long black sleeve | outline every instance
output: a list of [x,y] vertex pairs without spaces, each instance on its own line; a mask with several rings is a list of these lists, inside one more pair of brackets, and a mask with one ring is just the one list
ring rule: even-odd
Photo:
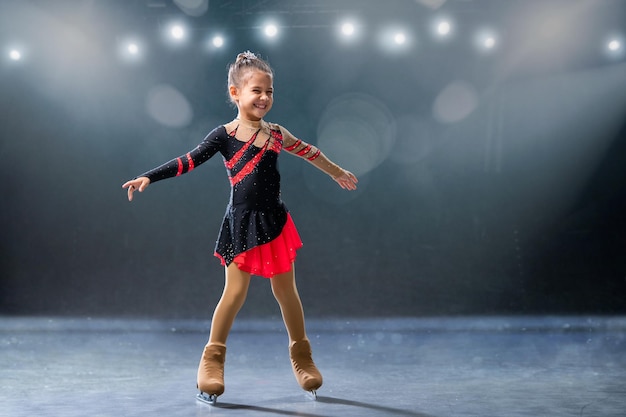
[[189,152],[171,160],[138,176],[149,178],[151,183],[177,176],[190,172],[196,167],[207,161],[218,152],[223,150],[227,139],[226,131],[222,125],[207,135],[203,141],[199,145]]

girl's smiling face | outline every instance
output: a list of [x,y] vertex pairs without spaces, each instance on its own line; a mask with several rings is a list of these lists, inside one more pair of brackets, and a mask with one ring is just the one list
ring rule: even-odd
[[259,121],[268,113],[272,106],[273,102],[273,79],[271,75],[265,72],[255,69],[251,69],[244,79],[242,86],[230,86],[229,90],[232,100],[236,103],[239,113],[238,118],[253,121]]

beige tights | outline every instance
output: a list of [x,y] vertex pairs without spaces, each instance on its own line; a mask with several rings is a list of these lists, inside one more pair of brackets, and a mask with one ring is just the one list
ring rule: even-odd
[[272,291],[280,307],[284,323],[289,337],[290,343],[303,340],[307,340],[304,316],[302,304],[297,289],[295,279],[294,264],[288,272],[274,276],[271,280],[271,285]]
[[[225,345],[229,333],[236,316],[245,302],[251,278],[250,274],[239,269],[233,261],[225,270],[225,284],[222,296],[216,307],[211,324],[209,343]],[[289,338],[290,343],[307,339],[305,328],[303,309],[296,285],[295,278],[294,265],[289,272],[277,275],[270,279],[272,291],[280,307],[283,318]]]

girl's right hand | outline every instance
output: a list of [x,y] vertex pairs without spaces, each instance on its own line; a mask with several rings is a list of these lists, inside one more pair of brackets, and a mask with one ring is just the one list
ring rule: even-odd
[[146,177],[138,177],[138,178],[128,181],[122,185],[122,188],[128,188],[128,200],[131,201],[133,200],[133,193],[136,191],[143,192],[150,183],[150,179]]
[[343,172],[338,176],[333,178],[340,186],[341,188],[349,190],[356,190],[357,186],[358,180],[354,174],[349,171],[342,169]]

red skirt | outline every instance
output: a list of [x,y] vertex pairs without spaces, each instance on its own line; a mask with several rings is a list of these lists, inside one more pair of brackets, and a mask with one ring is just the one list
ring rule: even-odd
[[[237,255],[233,260],[240,269],[253,275],[261,276],[266,278],[270,278],[276,275],[287,272],[292,268],[292,265],[296,258],[296,251],[301,248],[303,244],[290,214],[287,212],[287,220],[280,235],[275,239],[267,243],[257,246]],[[214,254],[221,260],[221,264],[225,266],[225,261],[218,253]]]

